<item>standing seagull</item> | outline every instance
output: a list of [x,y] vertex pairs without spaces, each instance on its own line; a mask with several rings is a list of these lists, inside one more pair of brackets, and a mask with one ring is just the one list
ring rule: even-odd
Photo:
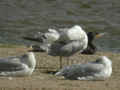
[[62,69],[54,75],[58,76],[63,76],[67,79],[76,80],[104,80],[110,77],[112,73],[112,63],[106,56],[102,56],[95,61],[84,64],[74,64],[70,66],[68,66]]
[[[68,57],[74,54],[79,51],[81,52],[85,49],[87,48],[88,42],[88,38],[86,33],[80,26],[76,25],[71,28],[64,31],[59,31],[59,36],[59,38],[54,41],[54,42],[45,44],[43,43],[44,44],[40,46],[43,50],[44,51],[48,53],[48,55],[56,56],[60,56],[60,68],[62,68],[62,57],[65,56],[63,57]],[[44,39],[48,40],[49,38],[46,37],[46,34],[44,34],[45,39],[44,37]],[[69,60],[67,60],[67,63],[69,63]],[[53,35],[57,35],[58,33],[56,34]],[[41,40],[44,41],[46,40]]]
[[29,52],[21,56],[15,56],[4,58],[0,58],[0,76],[26,76],[31,75],[35,68],[36,64],[36,62],[35,57],[33,52]]

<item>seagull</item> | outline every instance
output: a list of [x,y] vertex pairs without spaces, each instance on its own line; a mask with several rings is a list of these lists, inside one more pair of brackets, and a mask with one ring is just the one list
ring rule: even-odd
[[27,52],[26,54],[19,56],[12,56],[4,58],[0,58],[0,76],[9,76],[7,77],[11,76],[9,77],[14,76],[28,76],[32,74],[35,68],[36,64],[36,60],[33,52]]
[[[44,35],[44,39],[46,39],[47,42],[49,38],[54,36],[55,35],[59,35],[59,37],[55,40],[54,38],[54,41],[50,43],[43,42],[46,41],[44,40],[40,40],[43,41],[42,45],[40,45],[40,48],[44,49],[41,51],[44,51],[48,53],[48,55],[55,56],[60,56],[60,60],[59,58],[60,64],[60,68],[62,68],[62,57],[68,57],[67,64],[69,64],[69,57],[78,52],[78,51],[82,52],[83,50],[87,48],[88,42],[88,38],[86,33],[80,26],[76,25],[71,28],[69,29],[64,30],[66,31],[59,30],[59,33],[53,35],[53,33],[50,37],[50,34],[48,39],[46,36],[46,32]],[[55,34],[57,31],[53,29],[51,30],[54,31]]]
[[67,66],[63,68],[58,72],[54,75],[58,76],[64,76],[65,79],[76,80],[104,80],[110,77],[112,73],[112,63],[110,59],[105,56],[102,56],[100,57],[95,61],[90,62],[82,64],[74,64],[70,66]]

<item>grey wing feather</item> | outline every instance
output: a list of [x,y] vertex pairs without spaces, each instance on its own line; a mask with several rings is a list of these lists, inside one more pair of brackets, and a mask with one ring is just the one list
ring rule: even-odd
[[63,76],[67,77],[65,78],[73,79],[77,79],[77,77],[82,77],[94,75],[96,73],[98,73],[102,70],[103,66],[102,65],[94,64],[95,65],[89,64],[74,64],[76,65],[68,66],[69,67],[62,69],[64,70],[61,70],[63,74]]
[[20,61],[22,57],[23,58],[26,56],[12,56],[14,57],[2,58],[0,60],[0,72],[3,71],[16,71],[24,69],[22,62]]
[[81,43],[78,41],[72,41],[68,43],[61,42],[57,42],[51,45],[50,50],[50,55],[56,56],[54,55],[58,56],[56,55],[63,56],[70,56],[74,54],[80,50],[81,48],[80,47],[82,46],[78,45]]
[[45,37],[44,38],[44,33],[40,32],[39,32],[34,35],[31,36],[33,37],[29,36],[23,36],[22,38],[26,40],[34,41],[39,42],[43,42],[43,40]]
[[28,58],[27,57],[27,55],[25,53],[24,55],[18,56],[12,56],[4,58],[0,58],[0,63],[3,62],[10,63],[14,63],[12,62],[16,63],[20,63],[22,59]]
[[10,63],[4,62],[0,62],[0,72],[5,71],[3,72],[10,71],[17,71],[25,69],[24,68],[22,64],[18,63],[14,63],[10,62],[12,63],[8,62]]

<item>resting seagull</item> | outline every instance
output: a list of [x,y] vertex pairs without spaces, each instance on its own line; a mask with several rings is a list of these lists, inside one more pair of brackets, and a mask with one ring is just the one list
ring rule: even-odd
[[0,58],[0,76],[27,76],[32,74],[35,68],[36,64],[36,62],[35,57],[33,52],[29,52],[25,54],[20,56],[15,56],[4,58]]
[[[87,48],[88,42],[88,38],[86,33],[80,26],[76,25],[71,28],[64,31],[59,31],[59,34],[57,33],[53,35],[58,35],[58,40],[57,38],[54,42],[50,43],[45,44],[47,43],[45,42],[45,43],[43,42],[44,43],[40,46],[43,50],[44,51],[48,53],[48,55],[56,56],[60,56],[60,68],[62,68],[62,57],[68,57],[78,52],[78,51],[82,52],[83,50]],[[47,41],[50,37],[50,34],[48,39],[46,36],[46,32],[44,35],[44,39],[46,39],[46,40]],[[67,63],[69,63],[69,60],[67,60]],[[41,40],[44,42],[45,40]],[[51,30],[54,31],[56,30]],[[52,35],[51,37],[53,37]]]
[[58,76],[63,76],[67,79],[76,80],[104,80],[110,77],[112,73],[112,63],[110,59],[109,60],[106,56],[102,56],[95,61],[83,64],[74,64],[70,66],[68,66],[62,69],[54,75]]

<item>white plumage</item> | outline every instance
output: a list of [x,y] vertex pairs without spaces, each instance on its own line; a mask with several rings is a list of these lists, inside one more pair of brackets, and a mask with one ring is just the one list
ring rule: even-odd
[[88,38],[86,33],[80,26],[76,25],[71,28],[65,29],[54,30],[56,29],[48,29],[48,32],[44,33],[44,37],[46,38],[43,38],[44,43],[43,41],[43,43],[52,44],[57,42],[58,43],[63,42],[67,44],[68,44],[73,41],[79,41],[80,42],[80,46],[82,46],[81,51],[82,51],[87,48],[88,42]]
[[106,56],[102,56],[95,61],[83,64],[74,64],[70,66],[68,66],[62,69],[58,72],[57,71],[56,76],[63,76],[67,79],[83,80],[104,80],[110,77],[112,73],[112,63],[110,59],[109,60]]
[[88,42],[88,38],[86,32],[78,25],[73,26],[72,28],[60,29],[57,30],[53,29],[48,29],[48,32],[44,33],[44,37],[46,38],[42,38],[46,40],[43,40],[49,43],[52,42],[52,43],[56,41],[62,41],[66,42],[66,43],[74,40],[78,40],[82,42],[85,42],[86,46]]
[[[85,31],[78,25],[73,26],[72,28],[61,30],[63,29],[57,31],[60,31],[61,35],[60,40],[67,41],[71,40],[69,41],[74,40],[81,40],[86,38],[86,40],[87,40],[87,36]],[[86,42],[87,42],[87,41],[86,41]]]
[[36,62],[35,57],[33,52],[27,52],[29,53],[20,56],[16,56],[4,58],[0,58],[0,76],[24,76],[31,75],[33,72],[35,68],[36,64]]
[[42,40],[44,40],[44,43],[52,43],[58,40],[60,36],[60,34],[54,29],[48,29],[48,32],[44,33],[44,37],[46,37]]

